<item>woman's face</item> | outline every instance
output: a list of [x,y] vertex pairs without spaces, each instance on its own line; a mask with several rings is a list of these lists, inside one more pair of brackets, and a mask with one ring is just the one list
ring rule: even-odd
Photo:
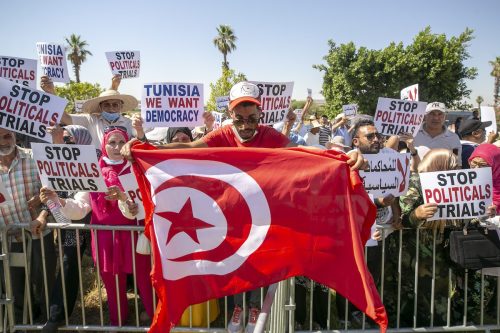
[[172,143],[187,143],[191,142],[190,137],[186,134],[182,132],[177,132],[172,139]]
[[478,168],[489,167],[488,163],[482,158],[480,157],[475,157],[469,163],[471,168]]
[[63,130],[63,139],[66,144],[76,144],[75,139],[67,130]]
[[108,138],[108,140],[105,146],[107,154],[109,159],[116,161],[122,160],[123,158],[120,153],[120,151],[123,146],[126,142],[124,137],[122,134],[116,133],[112,133]]

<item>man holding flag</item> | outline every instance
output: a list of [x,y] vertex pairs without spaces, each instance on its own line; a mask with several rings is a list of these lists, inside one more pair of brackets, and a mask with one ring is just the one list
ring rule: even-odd
[[[138,145],[134,139],[121,150],[126,157],[135,159],[134,167],[143,196],[147,219],[146,231],[152,242],[155,261],[152,276],[159,298],[159,302],[150,332],[162,332],[173,327],[186,307],[209,299],[248,291],[297,275],[305,275],[338,291],[371,317],[385,330],[387,323],[386,313],[364,262],[363,245],[369,234],[376,212],[367,195],[357,174],[352,172],[364,164],[363,156],[354,151],[347,156],[338,152],[298,148],[282,150],[260,149],[294,147],[288,138],[270,127],[258,125],[261,113],[258,86],[242,81],[231,88],[229,109],[233,124],[225,126],[196,141],[189,143],[176,143],[158,147],[163,149],[196,148],[165,152],[147,144]],[[284,126],[293,126],[294,118],[290,117]],[[235,149],[219,149],[214,147],[239,147]]]

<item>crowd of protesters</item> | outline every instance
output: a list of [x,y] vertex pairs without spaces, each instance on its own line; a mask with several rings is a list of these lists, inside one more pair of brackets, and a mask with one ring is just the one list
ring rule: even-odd
[[[419,179],[420,173],[468,168],[491,167],[493,176],[493,205],[488,207],[490,218],[500,213],[500,151],[497,133],[485,133],[491,122],[483,122],[476,116],[454,124],[455,132],[447,128],[445,104],[437,102],[428,104],[423,125],[415,137],[407,134],[391,137],[381,135],[370,117],[346,117],[343,113],[330,120],[325,114],[320,117],[309,114],[313,101],[309,96],[299,119],[291,109],[284,122],[271,126],[259,125],[260,105],[258,87],[248,82],[238,83],[235,90],[247,92],[245,96],[233,96],[228,107],[228,124],[214,131],[214,119],[210,112],[204,114],[204,127],[192,129],[184,127],[146,130],[140,117],[123,116],[138,106],[138,101],[132,96],[119,93],[120,77],[113,77],[111,88],[83,105],[84,115],[63,115],[61,124],[50,129],[54,144],[95,145],[108,193],[61,193],[42,186],[29,146],[30,137],[18,137],[8,129],[0,128],[0,178],[14,200],[14,205],[0,207],[3,225],[30,222],[29,234],[13,228],[9,242],[11,252],[22,252],[23,237],[29,237],[32,243],[30,279],[33,283],[32,294],[34,319],[44,322],[43,332],[55,332],[63,323],[65,310],[71,315],[78,293],[78,254],[83,255],[86,239],[90,239],[92,255],[107,293],[110,323],[115,326],[124,325],[128,320],[127,275],[134,273],[145,312],[140,316],[146,319],[153,317],[153,292],[149,276],[151,261],[148,255],[134,254],[132,244],[138,242],[128,231],[99,230],[87,234],[66,230],[56,239],[52,230],[44,227],[54,220],[47,205],[57,201],[65,217],[73,222],[101,225],[144,225],[135,218],[138,208],[125,193],[118,176],[130,173],[130,148],[137,142],[147,141],[163,149],[179,149],[213,147],[245,147],[278,148],[299,146],[311,146],[317,149],[335,149],[348,154],[351,170],[357,170],[363,166],[363,155],[408,152],[411,156],[411,172],[409,191],[399,198],[390,195],[373,198],[377,209],[376,225],[372,237],[379,245],[367,248],[368,266],[376,283],[380,284],[382,275],[387,282],[384,302],[390,314],[396,311],[395,285],[398,255],[387,255],[382,263],[382,239],[389,254],[398,252],[396,229],[408,228],[403,241],[403,273],[411,276],[415,260],[415,247],[419,246],[422,252],[420,267],[432,266],[432,248],[437,238],[436,265],[435,324],[445,325],[449,260],[446,255],[447,236],[450,230],[461,228],[466,221],[425,221],[437,211],[436,204],[424,204]],[[314,289],[314,329],[327,328],[329,289],[317,284]],[[418,306],[418,322],[424,324],[430,315],[430,290],[433,280],[427,269],[417,273],[421,279]],[[16,323],[22,321],[24,307],[25,273],[24,268],[11,268]],[[306,326],[306,296],[312,285],[306,277],[296,277],[296,329]],[[401,316],[404,325],[412,325],[414,305],[412,284],[402,283]],[[243,295],[235,295],[227,330],[240,333],[245,325],[242,321]],[[463,310],[462,297],[467,290],[474,295],[480,292],[475,283],[471,289],[457,278],[452,282],[456,292],[452,300],[453,313],[459,315]],[[260,310],[260,292],[249,292],[246,332],[252,332]],[[342,297],[337,297],[337,311],[340,319],[356,320],[357,311],[345,307]],[[56,274],[57,254],[55,242],[62,242],[63,260],[60,271]],[[45,92],[56,94],[50,78],[42,77],[41,86]],[[471,297],[469,317],[477,316],[477,297]],[[491,298],[496,291],[488,285],[485,298]],[[66,293],[61,288],[61,270],[66,282]],[[44,280],[48,288],[49,300],[45,300]],[[414,237],[418,230],[424,230],[420,238]],[[49,305],[49,313],[44,313],[46,301]],[[473,274],[470,279],[474,282],[479,278]],[[41,245],[44,246],[43,265]]]

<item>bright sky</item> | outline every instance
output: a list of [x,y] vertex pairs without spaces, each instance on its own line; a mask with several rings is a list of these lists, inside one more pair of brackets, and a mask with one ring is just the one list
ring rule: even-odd
[[86,40],[93,55],[82,65],[81,80],[109,87],[111,74],[105,55],[106,51],[137,50],[141,52],[141,78],[123,80],[119,91],[140,97],[142,84],[152,82],[179,82],[204,83],[206,99],[210,96],[209,83],[214,82],[220,77],[222,56],[212,43],[218,24],[229,24],[237,37],[237,49],[228,56],[230,67],[247,75],[248,79],[258,81],[295,82],[293,99],[305,99],[308,87],[313,90],[313,98],[321,98],[322,73],[312,68],[312,64],[321,64],[328,50],[327,39],[332,39],[338,44],[353,41],[356,45],[376,49],[384,48],[392,41],[409,44],[417,33],[429,25],[434,33],[445,33],[447,37],[456,36],[468,27],[474,29],[475,38],[470,44],[469,51],[471,56],[466,65],[478,67],[479,74],[475,80],[468,82],[473,101],[480,94],[488,105],[493,102],[493,79],[489,62],[500,56],[500,1],[439,0],[401,1],[394,0],[338,1],[255,0],[249,1],[232,0],[144,1],[115,0],[109,1],[27,0],[23,1],[3,1],[2,6],[1,55],[36,59],[36,42],[64,42],[64,38],[75,32]]

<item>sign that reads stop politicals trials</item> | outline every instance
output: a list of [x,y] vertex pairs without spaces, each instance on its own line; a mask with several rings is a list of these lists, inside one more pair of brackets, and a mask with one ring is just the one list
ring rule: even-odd
[[133,202],[137,204],[139,209],[138,213],[135,217],[139,220],[144,220],[145,216],[144,208],[142,198],[136,178],[134,174],[130,173],[131,174],[120,175],[119,178],[121,184],[125,192],[129,198]]
[[37,60],[33,59],[17,58],[16,57],[0,56],[0,77],[10,80],[16,83],[36,89]]
[[204,103],[203,96],[203,84],[195,83],[152,83],[144,85],[142,94],[141,107],[141,115],[145,122],[145,126],[154,127],[182,127],[201,126],[203,122]]
[[374,122],[379,132],[385,135],[399,135],[403,133],[408,133],[414,136],[418,131],[423,121],[427,103],[425,102],[399,100],[379,97],[377,107],[374,118]]
[[41,67],[44,75],[48,76],[55,82],[70,83],[69,74],[67,68],[67,64],[64,46],[59,44],[39,42],[36,45]]
[[42,184],[57,191],[82,192],[106,192],[107,188],[101,173],[97,158],[96,150],[93,145],[60,145],[54,144],[32,143],[33,157],[35,160]]
[[255,84],[258,86],[260,93],[260,97],[262,112],[259,124],[269,125],[283,121],[291,104],[291,99],[294,83],[290,82],[278,83],[280,82],[260,82],[252,81],[251,83]]
[[106,56],[111,69],[113,75],[119,74],[124,79],[131,78],[135,78],[139,77],[140,71],[140,51],[114,51],[112,52],[106,52]]
[[382,197],[391,194],[397,197],[406,193],[408,189],[409,179],[410,174],[409,170],[410,164],[410,154],[401,154],[397,152],[392,153],[368,154],[363,155],[366,160],[367,159],[369,168],[364,171],[360,170],[359,174],[364,183],[364,187],[367,192],[375,197]]
[[473,169],[436,172],[427,172],[419,174],[422,188],[422,194],[425,203],[438,203],[438,208],[436,213],[430,220],[467,219],[480,217],[488,215],[486,210],[492,203],[492,173],[491,168]]
[[67,103],[65,99],[40,91],[0,78],[0,127],[12,131],[40,139],[47,142],[52,142],[52,137],[47,132],[47,127],[60,122],[65,107]]

